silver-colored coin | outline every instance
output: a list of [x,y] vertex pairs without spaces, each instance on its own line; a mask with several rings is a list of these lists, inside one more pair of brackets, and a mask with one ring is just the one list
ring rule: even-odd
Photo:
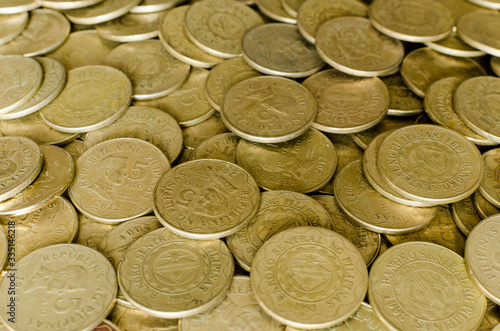
[[162,11],[160,12],[141,14],[135,14],[129,13],[110,21],[96,25],[96,29],[100,36],[105,39],[117,42],[129,42],[147,40],[158,36],[160,24],[163,18],[167,13],[167,11]]
[[27,12],[21,12],[23,13],[12,14],[8,14],[0,15],[0,46],[10,41],[15,38],[24,31],[28,22],[29,16]]
[[130,10],[130,13],[141,14],[157,12],[169,9],[174,7],[186,1],[184,0],[142,0],[141,2]]
[[82,8],[65,10],[65,13],[67,17],[72,23],[86,25],[90,25],[97,24],[112,20],[125,14],[131,9],[140,3],[142,0],[106,0],[91,6]]
[[292,24],[296,24],[297,23],[296,19],[292,17],[285,11],[281,5],[281,0],[255,0],[255,4],[256,4],[261,13],[273,20],[280,22]]
[[0,14],[15,14],[23,12],[27,12],[35,9],[39,7],[40,5],[34,0],[0,0]]
[[101,2],[106,0],[35,0],[38,4],[42,6],[47,8],[59,10],[72,9],[86,7],[94,5]]

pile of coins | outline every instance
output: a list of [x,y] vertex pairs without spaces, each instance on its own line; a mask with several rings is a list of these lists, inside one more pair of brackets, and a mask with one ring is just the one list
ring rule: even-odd
[[181,0],[0,0],[0,265],[2,280],[0,287],[0,330],[342,330],[500,330],[500,77],[499,0],[193,0],[186,4]]

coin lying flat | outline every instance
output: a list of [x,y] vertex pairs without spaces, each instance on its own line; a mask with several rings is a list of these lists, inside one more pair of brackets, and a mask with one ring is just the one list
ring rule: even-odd
[[260,197],[258,186],[250,175],[237,165],[226,161],[211,159],[209,160],[196,160],[184,163],[175,167],[160,179],[154,193],[154,210],[161,223],[174,232],[186,237],[196,239],[212,239],[224,237],[236,232],[246,225],[258,210]]
[[7,43],[16,37],[24,31],[28,22],[29,16],[27,12],[20,13],[7,15],[0,15],[0,45]]
[[129,42],[145,40],[157,37],[161,21],[166,14],[167,13],[163,11],[158,13],[134,14],[130,13],[107,22],[96,25],[96,29],[100,36],[105,39],[118,42]]
[[296,24],[296,19],[292,17],[285,11],[281,5],[281,0],[255,0],[255,3],[262,14],[276,21],[285,23]]
[[30,0],[1,0],[0,3],[0,14],[15,14],[23,12],[27,12],[31,10],[33,10],[39,7],[40,6],[36,1]]
[[462,200],[451,204],[451,208],[452,216],[456,224],[464,235],[468,236],[470,232],[481,220],[475,209],[472,198],[472,195]]
[[71,22],[77,24],[90,25],[97,24],[112,20],[125,14],[131,9],[140,3],[142,0],[105,0],[94,5],[86,7],[66,10],[65,14]]
[[323,67],[324,63],[314,46],[307,42],[300,34],[296,26],[288,24],[278,23],[271,23],[256,27],[248,32],[243,38],[242,43],[243,59],[252,67],[258,71],[266,74],[294,78],[306,77],[318,71]]
[[191,160],[202,159],[217,159],[226,161],[236,163],[236,151],[240,138],[232,133],[222,133],[206,139],[199,144],[193,151],[191,155]]
[[113,229],[119,225],[117,224],[106,224],[98,221],[94,219],[88,217],[82,214],[78,214],[78,219],[79,227],[78,236],[76,240],[76,244],[84,245],[96,250],[100,242],[104,237],[108,233]]
[[[457,20],[457,30],[458,34],[465,42],[478,49],[495,56],[500,56],[500,42],[498,36],[498,29],[500,26],[500,13],[492,11],[475,11],[464,15]],[[499,3],[499,9],[500,7],[500,1]]]
[[[2,321],[14,330],[33,330],[33,322],[39,325],[53,325],[69,331],[86,330],[91,330],[100,323],[111,310],[114,304],[117,288],[116,274],[111,264],[99,253],[85,246],[73,244],[62,244],[45,247],[29,254],[16,265],[16,271],[9,272],[16,285],[16,313],[24,317],[14,319],[14,324],[5,310],[1,314]],[[5,281],[2,285],[1,302],[6,305],[10,301],[8,294],[9,282]]]
[[[193,150],[199,146],[203,141],[219,134],[229,132],[229,130],[223,123],[219,113],[216,113],[209,118],[198,124],[188,127],[182,129],[183,143],[185,150]],[[191,159],[188,156],[187,160]]]
[[132,95],[132,86],[130,81],[124,73],[114,68],[105,66],[87,66],[68,71],[66,86],[55,100],[39,112],[48,125],[59,131],[72,133],[85,132],[98,129],[111,123],[122,115],[127,109],[130,103]]
[[500,208],[500,149],[496,148],[488,151],[483,154],[483,158],[485,167],[484,175],[480,185],[479,189],[481,193],[487,200],[498,208]]
[[453,32],[452,34],[443,39],[438,41],[425,43],[425,45],[434,50],[441,53],[452,56],[465,57],[476,57],[486,55],[486,53],[473,47],[466,43],[459,37],[457,33]]
[[130,13],[151,13],[158,12],[169,9],[174,7],[178,4],[184,2],[184,0],[142,0],[141,2],[130,10]]
[[403,127],[411,125],[416,124],[415,118],[411,117],[393,116],[386,116],[383,120],[373,127],[369,129],[359,132],[355,133],[351,135],[352,140],[361,148],[365,150],[375,137],[384,132],[389,131],[395,130]]
[[500,213],[500,210],[483,197],[479,190],[473,193],[473,200],[474,206],[480,218],[483,219]]
[[61,147],[69,153],[73,160],[74,164],[76,164],[76,160],[86,151],[86,149],[82,140],[75,140]]
[[117,302],[110,314],[108,318],[123,330],[132,331],[178,331],[178,319],[166,319],[153,316],[139,309],[127,307]]
[[369,300],[379,319],[391,330],[414,330],[423,324],[429,329],[464,330],[475,330],[481,322],[486,309],[486,299],[472,282],[467,274],[462,257],[450,250],[436,244],[420,242],[411,242],[392,247],[376,260],[372,266],[369,278]]
[[386,76],[381,78],[388,88],[390,103],[387,114],[395,116],[408,116],[417,115],[423,112],[424,108],[422,99],[416,95],[407,87],[399,73],[394,75]]
[[359,307],[366,293],[368,280],[365,262],[356,247],[344,237],[330,230],[317,227],[299,227],[286,230],[277,234],[265,242],[255,257],[250,275],[252,290],[257,300],[263,309],[274,318],[282,323],[299,328],[322,328],[332,326],[349,318]]

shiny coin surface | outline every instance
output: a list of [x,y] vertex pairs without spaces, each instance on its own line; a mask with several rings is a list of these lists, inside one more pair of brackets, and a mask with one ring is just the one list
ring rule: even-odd
[[180,127],[174,118],[167,113],[156,108],[133,106],[128,109],[119,119],[101,129],[89,132],[85,136],[85,148],[88,149],[104,141],[116,138],[135,138],[147,141],[160,149],[167,157],[170,163],[176,160],[182,148],[182,133]]
[[[91,330],[100,323],[113,307],[117,290],[116,274],[111,264],[99,253],[85,246],[72,244],[61,244],[46,247],[31,253],[16,265],[16,270],[9,273],[16,284],[16,313],[24,318],[16,318],[13,323],[5,309],[0,315],[3,321],[13,330],[33,330],[32,322],[41,325],[59,325],[66,331]],[[8,293],[9,282],[5,280],[2,284],[1,302],[6,305],[10,300]],[[53,328],[41,326],[36,328],[45,329]],[[60,307],[69,307],[64,310]]]
[[262,76],[248,79],[236,84],[225,94],[221,109],[221,116],[224,123],[232,132],[243,138],[254,142],[275,143],[287,141],[299,136],[309,129],[316,116],[317,108],[316,102],[310,92],[304,87],[298,83],[289,79],[273,76]]
[[131,9],[140,3],[142,0],[105,0],[94,5],[86,7],[67,10],[65,13],[69,20],[73,23],[77,24],[90,25],[97,24],[112,20],[125,14]]
[[154,193],[154,210],[161,223],[174,232],[186,237],[196,239],[212,239],[224,237],[236,232],[246,225],[258,209],[260,197],[258,185],[249,174],[237,165],[226,161],[211,159],[209,160],[196,160],[184,163],[175,167],[160,179]]
[[170,165],[164,154],[156,147],[149,143],[142,140],[130,138],[118,138],[105,141],[88,150],[77,160],[75,177],[68,191],[74,205],[84,214],[92,218],[111,223],[117,223],[150,213],[152,209],[152,195],[157,181],[170,169]]
[[352,75],[366,77],[371,77],[388,74],[394,72],[398,67],[404,56],[404,51],[402,43],[398,40],[387,36],[374,29],[367,18],[347,16],[335,18],[324,23],[318,30],[316,34],[316,50],[323,60],[333,67],[341,71]]
[[161,11],[172,8],[181,3],[185,0],[142,0],[139,4],[131,9],[129,13],[152,13]]
[[196,2],[190,6],[186,13],[185,20],[185,25],[188,38],[196,45],[208,53],[218,57],[227,58],[234,57],[240,55],[242,46],[241,41],[244,35],[253,28],[264,23],[262,19],[258,13],[249,7],[236,1],[224,0],[207,0]]
[[201,142],[193,151],[191,155],[191,160],[202,159],[217,159],[226,161],[236,163],[236,151],[240,138],[232,133],[221,133],[207,139]]
[[28,11],[33,10],[39,7],[40,6],[36,1],[30,0],[1,0],[0,3],[0,14],[15,14]]
[[454,95],[454,103],[455,109],[458,115],[466,124],[471,129],[478,134],[482,136],[500,143],[500,123],[498,119],[500,115],[500,105],[498,101],[500,98],[500,78],[488,76],[476,77],[463,81],[457,88]]
[[400,204],[386,198],[373,189],[364,176],[362,168],[361,161],[356,161],[343,168],[336,177],[334,183],[334,194],[339,207],[353,222],[365,228],[378,233],[397,234],[407,233],[415,231],[427,225],[432,219],[437,211],[437,207],[423,208],[413,207]]
[[369,11],[370,19],[374,27],[383,33],[394,38],[412,42],[425,42],[439,40],[450,34],[454,25],[454,20],[452,14],[448,8],[437,1],[427,0],[416,2],[409,0],[376,0],[371,5]]
[[481,220],[476,211],[473,203],[472,195],[468,197],[455,203],[451,204],[451,210],[452,216],[456,224],[464,235],[468,236],[470,232]]
[[[462,39],[467,43],[476,48],[494,56],[500,56],[500,41],[498,37],[498,29],[500,26],[500,13],[492,11],[475,11],[464,15],[457,20],[457,32],[461,39]],[[500,7],[500,1],[499,3],[499,9]]]
[[297,13],[302,4],[306,1],[304,0],[281,0],[281,4],[283,8],[290,16],[295,18],[297,17]]
[[280,0],[255,0],[255,3],[261,13],[271,19],[276,21],[285,23],[296,24],[296,19],[289,15],[283,8]]
[[118,224],[107,224],[99,222],[82,214],[78,214],[79,224],[78,238],[76,240],[76,244],[84,245],[96,250],[100,242],[108,232],[118,226]]
[[42,151],[38,145],[30,139],[19,137],[2,137],[0,140],[0,201],[3,201],[15,195],[23,190],[33,182],[40,172],[44,163],[44,157]]
[[166,13],[162,11],[157,13],[135,14],[130,13],[110,21],[96,25],[96,29],[100,36],[105,39],[117,42],[130,42],[150,39],[158,36],[159,27],[162,20]]
[[372,266],[369,278],[369,300],[379,319],[391,330],[414,330],[421,325],[426,325],[428,329],[464,330],[475,330],[480,324],[486,309],[486,299],[472,282],[467,274],[462,257],[447,248],[432,243],[416,242],[411,242],[392,247],[377,259]]
[[132,83],[133,93],[133,98],[139,100],[152,99],[159,98],[171,93],[180,88],[190,75],[190,65],[184,63],[176,59],[168,52],[165,49],[158,40],[147,40],[136,42],[123,44],[113,49],[108,55],[106,60],[107,64],[121,70],[129,77]]
[[355,246],[345,238],[333,231],[317,227],[298,227],[281,232],[267,240],[255,256],[250,275],[252,290],[258,302],[265,311],[278,321],[291,326],[301,328],[322,328],[332,326],[349,318],[359,307],[367,291],[368,279],[368,274],[364,260]]
[[103,1],[105,0],[36,0],[36,2],[44,7],[48,8],[61,10],[66,9],[80,8],[90,6],[98,3]]
[[428,204],[443,204],[458,201],[472,194],[478,187],[482,178],[484,166],[477,147],[456,132],[436,125],[415,125],[405,127],[394,132],[383,141],[379,151],[377,163],[381,174],[386,182],[399,193],[411,199]]
[[470,2],[475,4],[479,6],[491,9],[500,9],[500,1],[498,0],[470,0]]
[[483,157],[485,169],[483,178],[479,187],[480,192],[487,200],[498,208],[500,208],[500,148],[489,150],[489,151],[483,154]]
[[388,88],[390,103],[387,114],[395,116],[408,116],[417,115],[423,112],[424,108],[422,99],[416,95],[407,87],[399,73],[381,78]]
[[297,138],[286,142],[275,144],[262,144],[249,142],[245,140],[240,141],[237,151],[237,163],[249,172],[260,186],[267,190],[288,190],[303,193],[315,191],[327,183],[333,175],[336,169],[337,159],[334,146],[325,135],[314,129],[310,129],[304,134]]
[[486,75],[484,69],[476,62],[471,59],[448,56],[437,52],[429,48],[419,48],[409,53],[402,62],[401,69],[401,74],[408,87],[416,94],[423,98],[427,89],[432,83],[440,79],[452,76],[464,79],[476,76]]
[[219,134],[229,132],[229,131],[222,121],[219,113],[216,113],[209,118],[198,124],[182,129],[183,143],[185,149],[191,150],[191,151],[198,147],[202,142],[209,138]]
[[180,318],[194,315],[210,309],[222,301],[228,290],[234,271],[234,264],[230,251],[222,240],[194,240],[181,237],[174,234],[164,227],[141,237],[130,246],[119,267],[118,276],[120,287],[130,302],[149,314],[154,316],[166,318]]
[[256,253],[269,238],[280,232],[293,227],[308,226],[314,226],[332,229],[332,219],[329,213],[322,205],[311,198],[303,194],[290,191],[268,191],[261,193],[259,209],[245,227],[233,235],[227,238],[227,242],[236,259],[243,268],[248,271],[250,270]]
[[125,306],[117,302],[110,314],[108,318],[124,331],[178,331],[178,319],[166,319],[153,316],[139,309]]
[[0,15],[0,45],[4,44],[10,41],[15,38],[24,31],[28,22],[29,16],[27,12],[20,13],[7,15]]
[[371,128],[381,121],[385,117],[390,103],[388,90],[384,83],[377,77],[369,78],[362,78],[349,75],[333,69],[329,69],[318,73],[308,78],[302,83],[311,93],[316,101],[318,110],[317,115],[312,126],[319,130],[332,133],[342,133],[340,134],[359,132]]
[[351,135],[352,140],[361,148],[365,150],[374,138],[383,132],[395,130],[403,127],[415,124],[415,118],[411,117],[391,116],[386,116],[383,120],[373,127],[369,129],[356,133]]
[[244,36],[242,41],[243,59],[252,67],[258,71],[266,74],[294,78],[299,78],[306,77],[318,71],[323,67],[324,63],[314,47],[304,39],[294,25],[278,23],[271,23],[256,27],[250,31]]
[[473,47],[466,43],[454,32],[443,39],[438,41],[425,43],[425,45],[438,52],[448,55],[452,56],[465,57],[474,57],[486,55],[486,53]]
[[480,192],[478,189],[473,195],[473,200],[474,206],[477,212],[479,217],[482,219],[495,215],[500,213],[500,209],[499,209],[492,204],[487,200],[484,197]]
[[128,108],[132,95],[132,86],[130,80],[123,72],[111,67],[103,66],[86,66],[69,71],[66,85],[63,90],[55,100],[39,112],[48,125],[59,131],[72,133],[85,132],[98,129],[111,123],[122,115]]

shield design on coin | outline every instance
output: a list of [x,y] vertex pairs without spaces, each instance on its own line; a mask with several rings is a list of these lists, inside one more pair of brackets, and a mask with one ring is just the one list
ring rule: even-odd
[[449,303],[452,290],[450,285],[446,279],[438,273],[429,270],[421,271],[410,274],[408,279],[409,291],[409,296],[413,303],[422,309],[429,310],[444,310]]
[[290,285],[296,290],[305,294],[318,293],[323,291],[333,283],[339,283],[340,279],[330,267],[330,263],[322,256],[316,253],[303,253],[296,256],[288,265],[285,272]]
[[444,151],[437,147],[433,146],[420,146],[412,149],[409,154],[409,165],[417,172],[422,175],[427,176],[439,176],[443,174],[448,170],[450,161],[449,158]]
[[181,285],[190,283],[198,274],[200,266],[199,261],[193,253],[186,250],[178,249],[172,249],[161,254],[155,259],[152,271],[153,274],[156,279],[165,284],[172,285]]

